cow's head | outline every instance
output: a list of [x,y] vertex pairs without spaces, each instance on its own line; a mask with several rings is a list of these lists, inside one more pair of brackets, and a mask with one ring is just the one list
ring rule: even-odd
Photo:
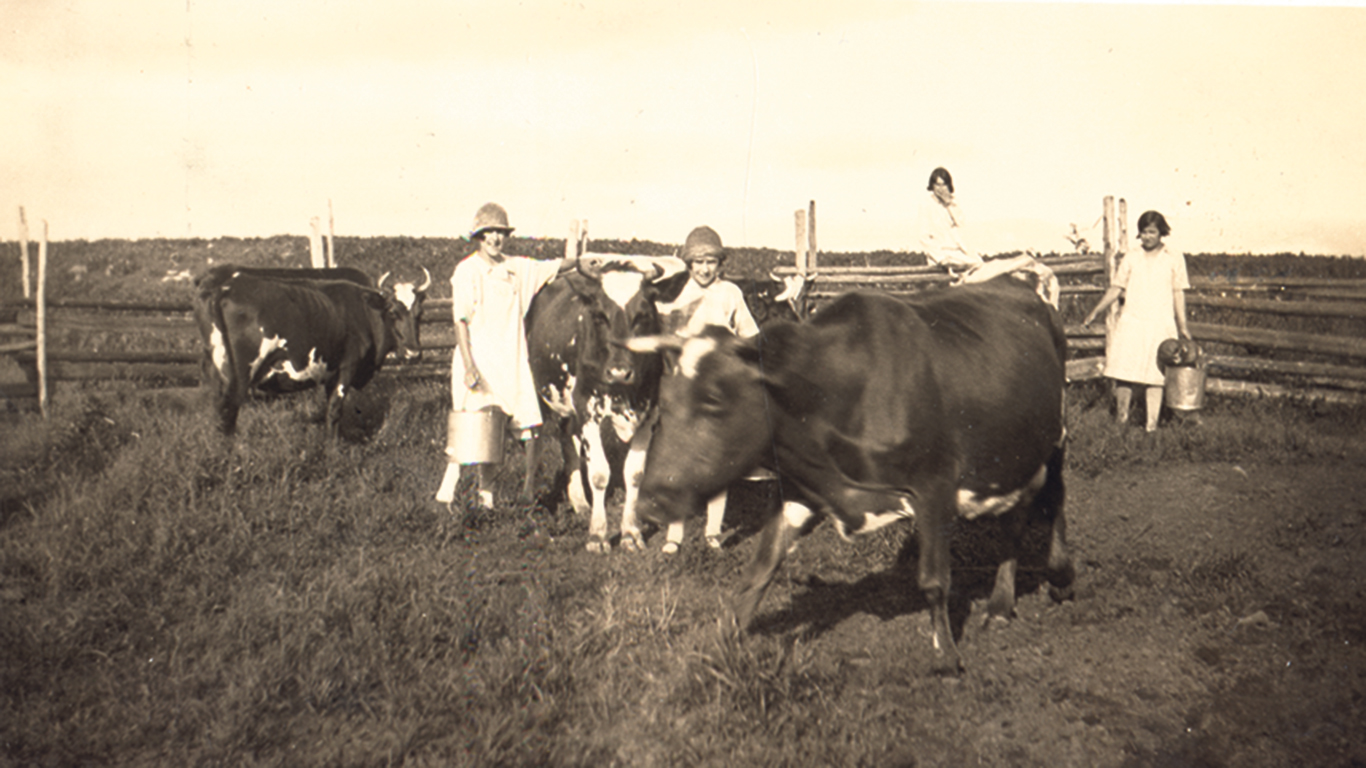
[[385,283],[391,273],[386,271],[379,279],[377,286],[386,299],[386,310],[394,319],[393,330],[397,347],[406,361],[418,361],[421,357],[421,348],[419,330],[422,312],[427,290],[431,284],[431,276],[429,271],[423,266],[424,282],[419,286],[413,281],[396,281],[386,288]]
[[631,347],[641,352],[677,350],[678,369],[661,383],[659,420],[648,451],[638,510],[644,518],[657,522],[671,522],[698,514],[706,501],[763,462],[774,451],[774,389],[784,387],[780,371],[792,365],[784,349],[792,347],[790,339],[801,326],[781,322],[750,339],[739,339],[725,330],[714,326],[694,337],[661,336],[633,341]]
[[660,268],[641,268],[628,263],[610,263],[599,274],[589,275],[573,272],[562,277],[569,285],[581,307],[577,332],[579,370],[609,390],[635,390],[658,379],[661,364],[657,355],[636,353],[627,348],[627,342],[636,337],[660,333],[660,322],[655,303],[663,291],[672,290],[677,275],[665,276]]

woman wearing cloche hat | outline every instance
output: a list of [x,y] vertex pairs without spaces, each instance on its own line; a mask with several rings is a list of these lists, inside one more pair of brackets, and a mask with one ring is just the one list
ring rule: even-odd
[[[478,244],[478,249],[456,265],[452,278],[452,308],[457,350],[453,356],[451,376],[453,410],[460,412],[495,408],[507,415],[522,440],[530,438],[542,422],[529,363],[524,322],[525,315],[536,292],[561,273],[581,267],[587,271],[601,270],[600,259],[569,257],[559,260],[540,260],[504,254],[503,249],[513,229],[503,206],[488,202],[477,210],[469,237]],[[454,500],[462,466],[448,446],[448,463],[436,500],[449,506]],[[491,474],[488,463],[478,463],[479,504],[487,509],[493,506]]]

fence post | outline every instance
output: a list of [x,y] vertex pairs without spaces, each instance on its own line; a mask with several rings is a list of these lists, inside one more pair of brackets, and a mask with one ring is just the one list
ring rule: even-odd
[[814,200],[809,201],[807,220],[807,234],[808,238],[807,261],[808,268],[806,272],[813,273],[817,271],[818,253],[816,230],[816,204]]
[[1117,249],[1118,255],[1115,262],[1123,258],[1123,255],[1127,253],[1128,238],[1127,221],[1127,204],[1125,198],[1120,198],[1118,202],[1118,219],[1117,226],[1118,238]]
[[334,244],[335,224],[332,199],[328,199],[328,229],[326,237],[326,267],[331,268],[336,267],[336,261]]
[[28,299],[32,297],[31,280],[31,274],[28,243],[28,227],[24,207],[20,205],[18,209],[19,217],[19,242],[21,257],[23,299]]
[[35,306],[36,363],[38,379],[38,396],[40,413],[45,420],[48,415],[47,352],[46,313],[46,286],[48,235],[48,221],[42,220],[42,236],[38,251],[36,300]]
[[324,268],[326,265],[325,257],[322,251],[322,244],[319,218],[315,216],[310,219],[310,234],[309,238],[310,256],[310,263],[313,268]]
[[575,218],[570,225],[570,232],[565,242],[565,259],[575,259],[579,254],[580,222]]

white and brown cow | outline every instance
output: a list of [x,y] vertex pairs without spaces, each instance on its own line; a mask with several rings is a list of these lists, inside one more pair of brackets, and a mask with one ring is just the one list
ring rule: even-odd
[[[635,512],[636,495],[657,402],[662,364],[659,355],[632,353],[625,345],[632,337],[658,334],[661,328],[655,301],[676,294],[688,273],[638,266],[624,260],[608,264],[600,279],[571,271],[540,289],[527,312],[527,337],[531,367],[545,423],[558,422],[569,498],[577,512],[590,518],[588,549],[596,553],[610,550],[606,504],[609,487],[624,486],[620,545],[631,551],[644,547]],[[532,442],[524,495],[529,497],[539,452],[539,440]]]

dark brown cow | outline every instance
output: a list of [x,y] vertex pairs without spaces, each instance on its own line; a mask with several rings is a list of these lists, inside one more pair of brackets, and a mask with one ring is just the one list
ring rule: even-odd
[[218,268],[197,281],[196,313],[218,387],[216,401],[223,433],[234,434],[238,412],[250,388],[272,393],[291,392],[323,385],[326,401],[325,418],[330,434],[337,435],[343,399],[350,388],[364,388],[392,350],[401,350],[407,360],[421,358],[417,330],[426,285],[417,290],[411,284],[398,296],[362,285],[358,279],[279,279],[247,269],[229,270]]
[[[930,601],[937,669],[957,671],[962,665],[947,618],[950,577],[949,532],[955,518],[1012,512],[1052,525],[1048,568],[1058,598],[1068,591],[1074,575],[1065,544],[1062,408],[1066,340],[1056,313],[1019,280],[1000,278],[986,283],[933,291],[904,302],[880,294],[854,293],[839,298],[804,324],[778,323],[745,341],[714,328],[681,344],[679,375],[666,379],[661,393],[660,420],[648,453],[638,510],[643,518],[667,523],[699,513],[705,500],[759,465],[775,471],[809,506],[789,505],[766,526],[733,604],[734,628],[746,629],[776,569],[815,508],[832,519],[842,536],[865,533],[894,521],[915,518],[919,542],[919,583]],[[1014,607],[1016,558],[1001,562],[988,609],[993,616],[1009,616]],[[662,338],[633,345],[641,351],[664,344]],[[1008,526],[1016,540],[1022,530]]]

